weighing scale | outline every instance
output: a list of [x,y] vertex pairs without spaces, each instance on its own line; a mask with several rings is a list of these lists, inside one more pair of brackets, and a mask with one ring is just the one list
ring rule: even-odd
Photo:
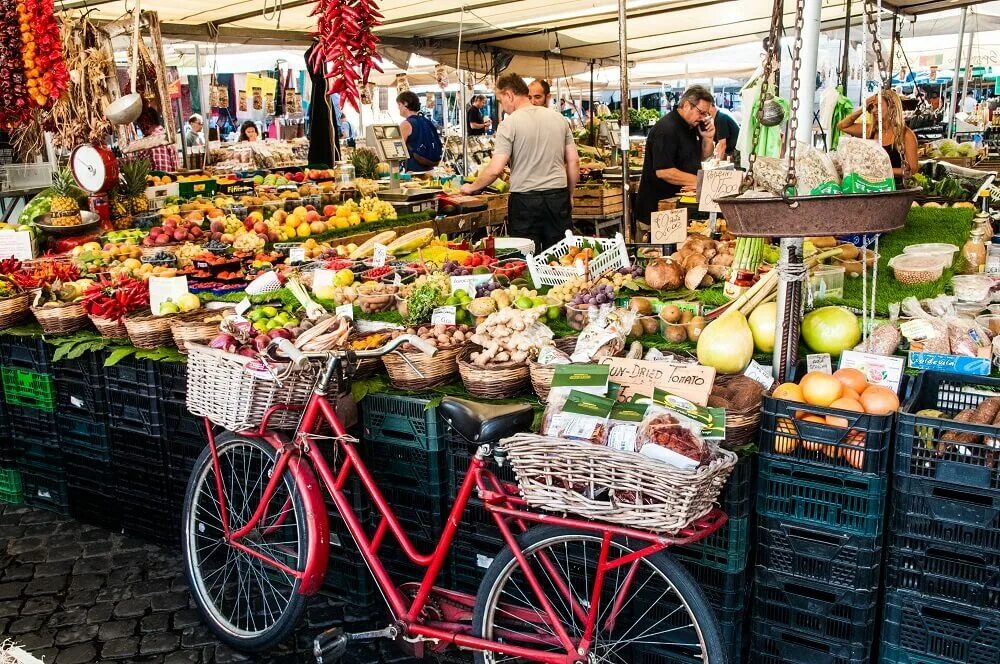
[[[380,160],[390,163],[390,192],[400,192],[399,173],[401,163],[409,159],[409,153],[404,139],[401,134],[400,127],[394,124],[377,124],[366,127],[366,145],[375,151]],[[392,200],[381,195],[382,200]]]
[[119,182],[119,170],[117,160],[111,150],[105,146],[93,144],[81,144],[73,149],[70,156],[69,164],[76,183],[84,190],[89,193],[88,200],[89,209],[98,215],[102,229],[111,230],[111,213],[108,194]]
[[611,156],[609,166],[613,167],[617,166],[620,149],[620,141],[621,125],[618,121],[605,120],[600,123],[598,130],[598,138],[605,143],[611,148]]

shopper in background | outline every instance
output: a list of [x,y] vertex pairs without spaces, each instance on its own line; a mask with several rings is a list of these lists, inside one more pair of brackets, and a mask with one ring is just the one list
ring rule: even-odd
[[341,138],[345,141],[345,145],[352,148],[356,147],[356,135],[352,124],[348,121],[346,117],[341,115],[340,132]]
[[401,135],[405,142],[411,157],[403,164],[407,172],[420,172],[427,171],[437,166],[440,161],[443,151],[441,139],[432,121],[420,113],[420,101],[416,94],[409,90],[399,94],[396,99],[399,112],[404,119],[400,126]]
[[976,112],[978,102],[972,91],[968,91],[962,103],[962,111],[967,114],[970,115]]
[[[153,170],[174,173],[177,169],[177,152],[174,140],[169,140],[166,144],[155,147],[137,154],[136,158],[145,158],[149,160]],[[162,117],[155,108],[145,106],[136,122],[144,137],[150,137],[165,134],[165,130],[162,124]]]
[[496,97],[506,116],[497,129],[492,158],[473,183],[461,186],[462,194],[474,194],[486,188],[500,176],[506,166],[510,167],[510,195],[508,211],[508,231],[511,236],[530,238],[537,253],[566,237],[564,233],[572,228],[572,204],[571,195],[579,176],[579,157],[569,126],[562,117],[546,108],[535,106],[530,101],[528,87],[520,76],[514,73],[504,73],[496,81]]
[[492,119],[488,117],[483,117],[482,110],[486,103],[486,99],[484,95],[474,95],[467,110],[467,114],[466,118],[469,136],[477,136],[484,135],[492,123]]
[[188,128],[185,137],[186,146],[189,148],[206,145],[203,133],[203,118],[198,114],[192,114],[188,119]]
[[731,157],[735,153],[739,132],[739,125],[735,119],[725,110],[712,103],[712,116],[715,126],[716,131],[715,136],[715,154],[721,158],[722,156]]
[[684,92],[676,108],[661,118],[651,129],[646,142],[646,151],[636,203],[636,220],[648,224],[652,212],[658,210],[660,200],[674,196],[684,187],[694,188],[697,183],[697,173],[701,166],[701,162],[711,157],[715,149],[715,126],[712,116],[713,96],[704,86],[694,85]]
[[259,140],[259,131],[256,123],[252,120],[246,120],[241,126],[238,141],[243,142],[241,141],[255,142]]
[[[915,133],[907,126],[899,95],[894,90],[883,90],[880,96],[881,102],[882,144],[889,156],[897,188],[901,187],[906,176],[914,174],[918,171],[918,143]],[[838,127],[843,133],[856,137],[863,137],[860,117],[862,112],[867,111],[873,119],[867,126],[869,139],[878,140],[878,128],[875,124],[879,116],[875,105],[880,97],[876,95],[870,95],[863,107],[857,109],[838,123]]]
[[549,83],[543,79],[535,79],[529,86],[529,98],[532,105],[549,108],[551,101],[551,91]]

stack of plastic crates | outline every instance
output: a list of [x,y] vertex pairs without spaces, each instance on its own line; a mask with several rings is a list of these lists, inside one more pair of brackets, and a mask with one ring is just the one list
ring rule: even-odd
[[116,493],[124,532],[144,539],[177,546],[180,540],[180,513],[171,505],[163,435],[165,430],[164,400],[160,382],[160,362],[138,359],[130,355],[105,369],[111,431],[111,458],[115,477]]
[[69,510],[66,474],[57,428],[55,389],[51,367],[52,349],[39,337],[21,337],[9,335],[0,338],[0,375],[8,415],[13,451],[20,474],[24,500],[28,505],[67,514]]
[[111,460],[111,444],[104,362],[106,355],[103,351],[90,351],[71,359],[61,359],[52,365],[57,401],[57,424],[66,472],[70,512],[75,518],[116,530],[120,527],[119,512],[115,488],[115,480]]
[[[362,427],[362,456],[376,483],[417,551],[425,555],[432,552],[444,527],[447,503],[447,469],[444,427],[436,407],[429,407],[429,398],[401,395],[380,394],[367,396],[361,403]],[[422,580],[426,568],[411,562],[391,534],[387,534],[379,552],[396,584]],[[448,571],[446,567],[438,578],[438,585],[448,585]],[[381,517],[373,511],[373,526],[377,527]]]
[[160,388],[163,401],[162,405],[163,419],[162,440],[167,473],[167,485],[168,499],[174,511],[179,514],[182,509],[188,481],[198,457],[207,446],[207,437],[203,418],[193,415],[187,410],[186,401],[187,367],[185,363],[160,363]]
[[804,420],[801,411],[821,417],[842,416],[844,412],[769,398],[765,399],[761,433],[757,499],[758,525],[751,661],[761,664],[828,662],[832,664],[863,664],[871,661],[877,644],[879,596],[887,489],[886,471],[893,426],[893,415],[850,414],[845,428]]
[[929,372],[920,376],[898,420],[893,489],[893,510],[889,548],[881,661],[888,664],[1000,664],[1000,448],[1000,427],[993,425],[995,418],[983,424],[959,423],[953,418],[965,409],[975,409],[986,399],[997,395],[1000,380]]

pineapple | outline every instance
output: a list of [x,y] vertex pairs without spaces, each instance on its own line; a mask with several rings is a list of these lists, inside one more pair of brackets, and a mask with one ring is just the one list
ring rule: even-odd
[[123,163],[120,168],[125,185],[123,193],[128,199],[128,204],[133,214],[140,214],[149,211],[149,202],[145,194],[147,181],[151,168],[150,162],[144,158]]
[[111,210],[112,220],[124,219],[130,216],[128,200],[120,185],[110,195]]
[[82,224],[82,220],[79,206],[74,196],[76,189],[75,182],[71,172],[67,167],[53,173],[52,188],[53,196],[51,202],[50,215],[52,226],[70,226]]

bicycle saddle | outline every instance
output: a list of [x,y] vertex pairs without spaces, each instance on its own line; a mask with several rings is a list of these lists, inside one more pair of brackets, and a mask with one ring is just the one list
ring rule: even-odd
[[451,397],[445,397],[440,404],[440,410],[445,421],[468,441],[476,443],[495,442],[505,437],[521,432],[529,431],[534,418],[534,413],[530,404],[520,404],[504,405],[488,404]]

